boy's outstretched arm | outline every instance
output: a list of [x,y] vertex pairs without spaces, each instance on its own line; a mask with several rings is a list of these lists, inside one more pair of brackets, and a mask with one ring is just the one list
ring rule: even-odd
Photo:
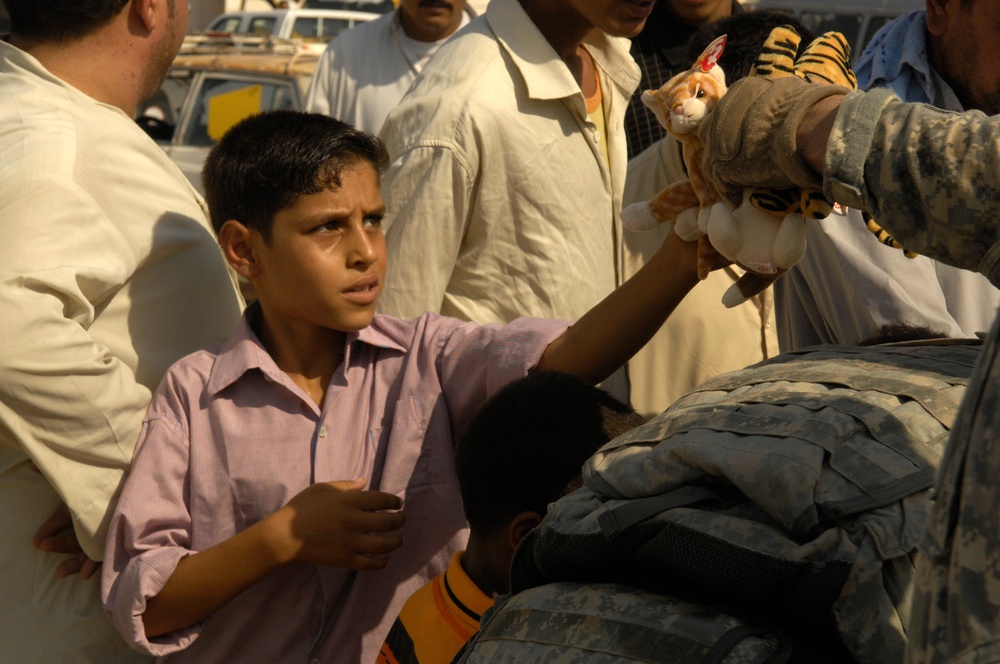
[[181,559],[166,584],[157,595],[149,599],[142,617],[148,639],[192,625],[210,616],[248,587],[285,565],[297,561],[369,571],[381,569],[389,563],[388,554],[400,547],[403,536],[387,534],[402,527],[405,519],[398,496],[376,491],[361,491],[365,480],[320,483],[311,486],[296,495],[287,505],[238,534],[210,548]]
[[[595,306],[561,336],[552,342],[543,353],[536,369],[561,371],[573,374],[594,384],[605,379],[626,362],[646,344],[688,292],[698,283],[697,269],[698,243],[682,241],[675,233],[670,233],[650,260],[632,277]],[[718,256],[713,269],[724,266],[724,259]]]

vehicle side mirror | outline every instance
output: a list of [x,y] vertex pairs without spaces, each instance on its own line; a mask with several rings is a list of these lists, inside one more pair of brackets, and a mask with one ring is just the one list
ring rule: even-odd
[[159,142],[168,142],[172,139],[175,129],[174,125],[166,121],[156,117],[148,115],[143,115],[136,120],[137,123],[150,137]]

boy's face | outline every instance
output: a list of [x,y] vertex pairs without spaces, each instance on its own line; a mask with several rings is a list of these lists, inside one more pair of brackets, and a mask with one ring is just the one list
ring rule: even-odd
[[275,215],[270,244],[264,243],[259,234],[255,236],[255,253],[259,264],[253,285],[269,318],[269,325],[280,325],[287,328],[320,327],[342,332],[358,331],[371,323],[386,274],[386,252],[381,223],[385,208],[380,195],[376,171],[369,162],[359,161],[345,167],[340,175],[341,187],[301,196]]

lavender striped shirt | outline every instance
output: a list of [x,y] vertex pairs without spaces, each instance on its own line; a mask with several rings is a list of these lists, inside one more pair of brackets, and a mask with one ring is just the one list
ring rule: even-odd
[[[105,607],[123,636],[137,647],[172,662],[372,662],[390,626],[409,595],[445,569],[453,552],[464,547],[467,535],[453,464],[453,437],[490,395],[534,366],[546,346],[569,326],[564,322],[522,318],[506,326],[483,326],[429,314],[411,322],[377,315],[371,326],[349,337],[344,362],[333,377],[321,410],[276,366],[244,318],[235,334],[219,348],[194,353],[173,366],[154,396],[139,441],[132,468],[111,524],[102,579]],[[275,511],[311,483],[364,476],[370,487],[402,496],[407,517],[402,547],[385,570],[365,572],[293,563],[251,587],[203,623],[147,641],[140,617],[147,599],[160,591],[181,557],[213,546]]]

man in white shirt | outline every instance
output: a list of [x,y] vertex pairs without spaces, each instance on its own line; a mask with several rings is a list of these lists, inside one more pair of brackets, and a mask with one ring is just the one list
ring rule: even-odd
[[[3,0],[12,24],[9,42],[0,41],[0,340],[0,562],[0,659],[12,662],[124,662],[137,660],[102,613],[98,580],[90,578],[101,558],[108,521],[151,395],[167,368],[183,355],[226,338],[239,318],[242,302],[211,231],[200,198],[165,154],[131,119],[136,105],[157,91],[186,31],[189,10],[184,0]],[[67,516],[38,527],[64,503]]]
[[378,133],[386,116],[398,103],[429,59],[448,38],[467,23],[475,13],[466,4],[466,0],[400,0],[396,9],[377,20],[361,24],[343,33],[329,43],[315,71],[306,99],[306,110],[330,115],[369,133]]
[[[409,318],[429,310],[481,323],[506,323],[522,315],[576,320],[622,282],[620,212],[626,165],[623,117],[628,100],[639,81],[639,71],[629,55],[627,38],[640,31],[654,3],[619,0],[491,0],[486,13],[442,47],[386,122],[381,132],[393,161],[383,179],[383,196],[388,208],[386,240],[392,263],[380,307],[386,313]],[[628,399],[622,374],[614,395]]]

